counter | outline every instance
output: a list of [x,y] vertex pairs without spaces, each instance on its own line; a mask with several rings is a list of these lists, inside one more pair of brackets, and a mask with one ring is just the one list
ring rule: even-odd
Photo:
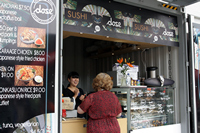
[[86,129],[87,124],[87,120],[86,119],[76,118],[69,118],[71,119],[66,119],[66,121],[62,121],[62,133],[87,133],[87,127]]
[[[66,119],[66,121],[62,121],[62,133],[87,133],[87,127],[86,129],[87,124],[87,120],[86,119],[76,118],[69,118],[71,119]],[[119,118],[121,119],[117,119],[119,123],[120,127],[121,133],[127,133],[127,118]]]

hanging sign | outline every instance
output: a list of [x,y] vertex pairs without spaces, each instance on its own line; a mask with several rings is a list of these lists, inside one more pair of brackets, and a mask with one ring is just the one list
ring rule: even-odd
[[140,42],[151,43],[172,46],[179,46],[178,32],[177,17],[172,16],[149,10],[141,8],[120,3],[112,1],[102,0],[101,1],[87,0],[82,1],[80,0],[65,0],[63,4],[63,11],[64,9],[63,17],[64,31],[79,32],[90,34],[93,34],[105,36],[109,36],[115,38]]

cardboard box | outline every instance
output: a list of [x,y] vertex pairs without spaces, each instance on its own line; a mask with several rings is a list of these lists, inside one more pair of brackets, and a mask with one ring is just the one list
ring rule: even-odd
[[112,71],[121,71],[123,67],[121,67],[120,68],[119,63],[115,63],[112,68]]
[[132,78],[134,80],[138,80],[138,71],[131,69],[133,70],[127,70],[126,74],[129,74],[130,78]]
[[[109,74],[113,80],[113,85],[114,87],[121,86],[121,79],[123,75],[122,75],[121,71],[117,70],[119,71],[108,71],[107,74]],[[130,84],[131,77],[133,80],[138,80],[138,73],[137,69],[138,71],[137,67],[136,69],[127,70],[126,74],[129,74],[129,76],[127,76],[127,85],[131,85]]]
[[66,113],[67,114],[67,118],[73,117],[77,117],[77,110],[69,110],[71,111],[67,110]]
[[76,103],[75,102],[74,98],[64,97],[61,99],[65,102],[62,102],[62,109],[71,110],[75,109],[74,108]]
[[[119,63],[115,63],[112,68],[112,71],[121,71],[124,66],[121,67],[120,68]],[[129,67],[129,70],[134,70],[132,71],[138,72],[139,71],[139,67],[137,65],[133,65],[132,63],[133,67]]]
[[122,85],[121,84],[121,77],[123,76],[121,72],[119,71],[108,71],[107,74],[109,74],[113,80],[113,85],[114,87]]

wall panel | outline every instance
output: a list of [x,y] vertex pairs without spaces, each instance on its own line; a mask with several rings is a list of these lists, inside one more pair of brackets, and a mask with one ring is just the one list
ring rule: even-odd
[[[139,66],[139,77],[145,77],[145,69],[144,63],[148,67],[151,66],[157,66],[158,68],[156,72],[157,75],[163,75],[166,77],[164,78],[169,78],[169,63],[168,65],[169,58],[169,54],[168,47],[162,46],[164,47],[159,47],[146,50],[145,52],[139,51],[135,51],[133,52],[120,55],[116,55],[108,57],[96,59],[92,59],[88,57],[85,49],[89,46],[93,44],[94,44],[94,40],[83,38],[71,37],[67,37],[69,38],[64,39],[63,43],[64,47],[63,52],[63,71],[66,76],[69,72],[73,70],[78,72],[80,75],[80,80],[79,87],[83,88],[86,92],[92,91],[92,82],[94,77],[100,72],[104,72],[111,71],[112,69],[113,64],[116,63],[118,58],[122,57],[126,58],[130,57],[131,59],[135,61],[135,63],[134,64]],[[176,47],[171,47],[171,55],[170,53],[172,72],[172,79],[176,81],[175,82],[174,86],[178,87],[178,76],[177,78],[178,72],[177,70],[178,66],[178,48]],[[143,56],[144,64],[142,63],[142,62],[142,58]],[[64,84],[68,84],[67,80]]]

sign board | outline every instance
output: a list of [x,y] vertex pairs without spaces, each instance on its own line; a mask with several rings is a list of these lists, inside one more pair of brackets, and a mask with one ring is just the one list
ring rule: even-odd
[[43,133],[45,132],[52,133],[53,129],[52,118],[54,114],[55,110],[54,106],[55,92],[54,86],[55,82],[55,61],[56,27],[56,0],[5,0],[0,2],[0,77],[0,133],[18,133],[22,132],[33,133]]
[[151,43],[172,46],[179,46],[178,30],[177,17],[149,10],[120,3],[112,1],[102,0],[96,0],[98,1],[90,0],[65,0],[63,4],[63,10],[64,8],[63,17],[63,30],[68,31],[82,33],[93,34],[115,38],[140,42]]

